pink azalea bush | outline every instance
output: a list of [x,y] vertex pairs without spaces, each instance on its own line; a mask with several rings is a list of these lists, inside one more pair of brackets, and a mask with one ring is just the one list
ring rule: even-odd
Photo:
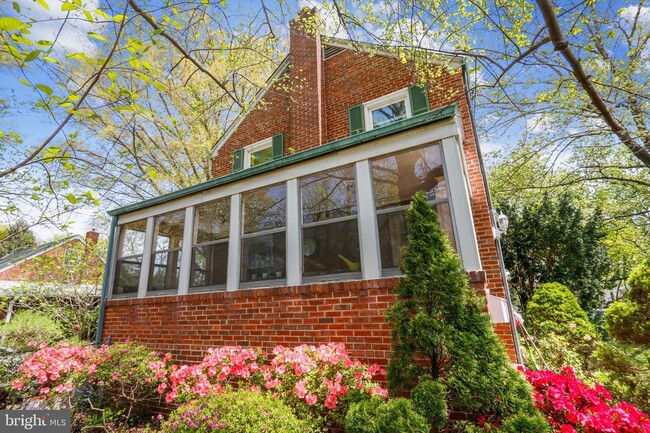
[[571,367],[565,367],[560,374],[550,371],[536,371],[526,370],[524,374],[533,387],[533,396],[536,403],[536,407],[542,411],[556,431],[563,433],[650,433],[650,420],[648,416],[629,403],[623,402],[612,405],[612,398],[609,392],[598,383],[592,387],[577,379]]

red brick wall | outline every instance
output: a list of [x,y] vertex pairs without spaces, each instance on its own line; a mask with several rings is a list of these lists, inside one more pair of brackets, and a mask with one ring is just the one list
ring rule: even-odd
[[[235,345],[259,347],[269,351],[279,344],[292,347],[302,344],[344,343],[352,356],[366,362],[386,365],[391,351],[390,329],[384,318],[385,311],[393,302],[392,290],[399,278],[373,280],[323,283],[299,286],[173,296],[108,301],[102,338],[112,337],[112,341],[135,340],[152,348],[171,352],[180,362],[196,362],[203,358],[207,349],[214,346]],[[514,360],[514,348],[506,343],[510,356]],[[503,338],[502,327],[498,325],[497,332]]]

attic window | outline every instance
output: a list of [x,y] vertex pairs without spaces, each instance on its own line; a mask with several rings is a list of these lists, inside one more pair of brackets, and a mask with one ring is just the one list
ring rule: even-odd
[[425,112],[429,110],[429,103],[426,89],[419,86],[411,86],[392,93],[350,108],[348,110],[349,131],[351,136],[363,132],[390,125],[405,119]]
[[284,135],[281,133],[245,147],[237,149],[233,152],[233,172],[263,164],[282,157],[284,153]]

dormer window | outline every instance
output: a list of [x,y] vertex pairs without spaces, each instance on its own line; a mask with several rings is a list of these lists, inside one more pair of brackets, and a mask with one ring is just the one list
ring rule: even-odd
[[349,108],[348,113],[349,131],[350,135],[354,135],[363,132],[387,126],[416,115],[429,111],[429,103],[426,89],[419,86],[411,86],[378,98]]
[[260,165],[282,157],[284,153],[284,135],[281,133],[255,143],[233,151],[233,160],[232,171],[234,172]]

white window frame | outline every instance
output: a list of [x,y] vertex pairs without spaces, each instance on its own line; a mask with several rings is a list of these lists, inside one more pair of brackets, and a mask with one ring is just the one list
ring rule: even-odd
[[406,110],[406,118],[412,117],[412,113],[408,88],[402,89],[367,102],[363,104],[364,108],[365,131],[369,131],[374,129],[372,117],[372,112],[388,105],[404,101]]
[[269,147],[272,151],[272,137],[268,138],[244,147],[243,150],[243,159],[244,157],[243,165],[243,169],[247,169],[252,167],[252,155],[262,150],[269,149]]

